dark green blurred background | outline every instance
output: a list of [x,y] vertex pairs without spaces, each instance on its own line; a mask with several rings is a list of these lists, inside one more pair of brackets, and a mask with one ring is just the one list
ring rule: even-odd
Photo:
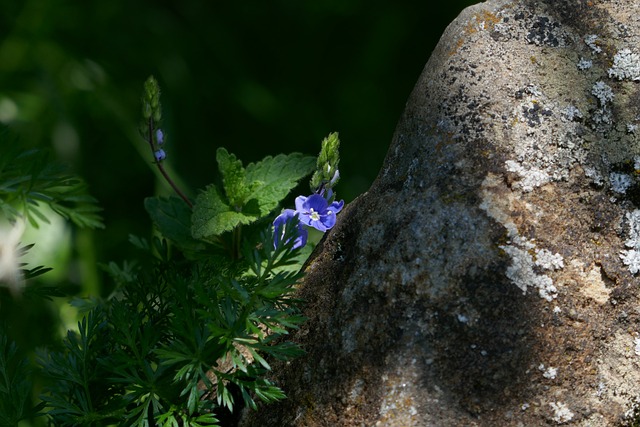
[[134,253],[126,238],[130,233],[148,237],[151,225],[143,208],[143,198],[167,190],[156,178],[145,144],[137,135],[142,83],[152,73],[162,85],[167,159],[191,195],[216,178],[215,149],[222,145],[248,163],[276,153],[297,151],[317,155],[322,137],[333,131],[340,132],[342,143],[341,181],[337,194],[348,202],[368,188],[378,171],[407,98],[442,31],[461,9],[476,2],[467,0],[439,2],[407,0],[387,1],[341,0],[290,1],[260,1],[0,0],[0,122],[8,124],[23,146],[51,147],[57,157],[89,182],[90,190],[104,209],[106,229],[93,232],[72,231],[68,262],[57,266],[59,276],[51,276],[70,286],[74,293],[109,292],[102,273],[94,267],[95,262],[121,261]]

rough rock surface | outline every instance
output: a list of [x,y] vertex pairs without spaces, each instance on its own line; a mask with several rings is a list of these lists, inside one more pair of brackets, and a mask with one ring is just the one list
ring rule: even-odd
[[299,295],[306,300],[307,324],[292,337],[306,349],[306,356],[287,365],[277,365],[273,375],[290,399],[244,415],[244,426],[613,426],[627,423],[640,390],[640,169],[640,5],[637,1],[561,0],[492,0],[466,9],[447,29],[421,75],[399,123],[382,170],[370,190],[347,207],[312,259]]

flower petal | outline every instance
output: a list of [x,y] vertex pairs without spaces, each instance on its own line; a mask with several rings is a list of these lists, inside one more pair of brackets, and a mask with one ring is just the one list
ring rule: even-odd
[[309,226],[310,226],[322,232],[326,232],[330,227],[327,227],[323,222],[322,218],[319,220],[311,220]]
[[303,196],[298,196],[297,198],[296,196],[295,203],[296,211],[301,212],[304,210],[304,204],[306,203],[307,197]]
[[326,199],[320,195],[316,194],[312,194],[311,196],[307,197],[305,201],[302,206],[303,206],[304,210],[309,211],[312,209],[316,212],[320,213],[320,215],[324,214],[328,206]]
[[308,238],[308,231],[301,225],[303,224],[299,224],[298,229],[298,235],[294,241],[294,244],[292,249],[296,249],[305,246]]
[[326,215],[321,216],[320,220],[325,228],[329,229],[331,228],[335,225],[336,221],[336,214],[333,212],[328,211]]
[[[296,215],[300,216],[297,212],[291,209],[286,209],[277,217],[276,217],[273,223],[274,227],[274,248],[277,248],[281,243],[281,241],[285,234],[287,225]],[[298,222],[296,235],[292,249],[300,248],[306,244],[308,237],[308,231],[303,226],[301,222]]]
[[340,200],[339,202],[335,201],[329,205],[328,209],[335,213],[337,213],[341,211],[344,205],[344,200]]

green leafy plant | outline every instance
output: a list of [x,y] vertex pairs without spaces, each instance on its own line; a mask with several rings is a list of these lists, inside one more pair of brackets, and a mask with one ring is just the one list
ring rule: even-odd
[[[7,130],[3,128],[0,133],[0,175],[0,287],[8,288],[14,293],[23,291],[24,280],[31,279],[47,272],[51,268],[40,265],[29,269],[20,259],[35,245],[31,244],[21,245],[20,240],[26,223],[38,229],[40,223],[50,223],[49,219],[42,208],[46,206],[55,213],[81,227],[94,228],[102,228],[103,226],[96,200],[88,194],[86,185],[83,180],[69,172],[67,168],[51,160],[47,150],[22,150],[17,142],[11,139]],[[26,291],[46,296],[59,295],[56,291],[50,288],[26,288]]]
[[251,224],[271,213],[295,186],[301,178],[310,174],[314,169],[315,158],[296,154],[268,157],[257,163],[249,164],[245,170],[240,162],[233,154],[229,154],[223,147],[217,150],[218,166],[223,178],[223,192],[214,185],[208,186],[197,198],[193,214],[192,235],[196,238],[210,239],[244,224]]
[[41,210],[42,205],[49,206],[53,211],[81,227],[102,228],[103,226],[96,200],[87,193],[85,183],[79,178],[69,173],[65,167],[50,161],[48,152],[44,150],[33,150],[21,151],[18,145],[8,140],[7,132],[0,132],[0,138],[3,148],[0,152],[0,212],[8,221],[14,221],[19,218],[26,218],[32,226],[38,227],[38,221],[48,223],[49,219]]
[[[307,227],[325,231],[332,227],[344,202],[335,202],[332,187],[337,181],[337,133],[323,142],[320,159],[296,153],[271,157],[246,165],[222,147],[216,151],[216,159],[220,176],[219,184],[208,185],[191,201],[170,177],[163,165],[166,160],[166,136],[159,125],[162,117],[159,86],[152,77],[144,85],[141,134],[149,145],[156,166],[177,196],[147,198],[143,203],[158,233],[149,240],[131,235],[130,242],[139,249],[139,259],[103,265],[117,286],[107,298],[96,296],[71,301],[84,314],[76,331],[69,331],[59,347],[40,350],[37,359],[44,382],[41,405],[33,409],[21,398],[30,386],[6,374],[15,351],[10,343],[0,340],[0,374],[5,370],[5,384],[0,393],[14,394],[0,410],[10,426],[41,411],[51,426],[196,426],[225,425],[225,418],[242,406],[256,409],[259,402],[270,403],[286,398],[285,393],[266,376],[274,360],[288,360],[302,354],[302,350],[286,339],[290,330],[298,328],[305,319],[293,291],[303,275],[301,268],[312,245],[307,245]],[[4,209],[13,219],[31,216],[45,221],[29,206],[32,200],[48,202],[60,214],[82,226],[100,226],[93,200],[74,192],[81,187],[68,181],[67,192],[47,185],[21,188],[12,200],[21,200]],[[315,172],[312,196],[296,198],[296,210],[285,209],[279,216],[277,210],[299,181]],[[51,172],[40,176],[61,176]],[[32,375],[25,370],[23,379]],[[0,188],[11,188],[10,182]],[[18,365],[23,371],[30,367]]]
[[5,426],[17,426],[19,421],[31,418],[36,415],[43,405],[32,407],[31,402],[32,385],[30,380],[33,374],[33,370],[28,361],[19,354],[16,344],[9,342],[6,336],[0,335],[0,425]]

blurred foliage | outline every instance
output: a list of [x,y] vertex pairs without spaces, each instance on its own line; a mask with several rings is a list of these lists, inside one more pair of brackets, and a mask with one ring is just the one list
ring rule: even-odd
[[225,146],[250,163],[275,152],[315,152],[318,141],[330,131],[340,131],[343,142],[342,194],[348,201],[366,190],[377,174],[406,99],[445,26],[472,0],[456,0],[435,5],[431,2],[338,0],[316,2],[262,1],[229,2],[96,0],[89,2],[38,0],[1,0],[0,5],[0,120],[10,124],[28,146],[51,146],[91,184],[92,192],[104,206],[107,230],[97,235],[101,243],[99,259],[121,253],[121,243],[128,235],[148,228],[141,200],[152,191],[154,182],[147,167],[149,161],[137,135],[140,84],[150,73],[157,76],[164,90],[165,122],[173,164],[191,188],[199,188],[212,180],[216,147]]
[[[171,192],[166,185],[154,177],[146,147],[136,128],[140,115],[140,84],[152,73],[163,88],[164,117],[162,126],[166,134],[167,168],[179,172],[182,188],[191,189],[190,196],[215,178],[215,150],[223,145],[249,163],[278,152],[316,153],[318,142],[331,131],[339,131],[342,141],[341,194],[347,202],[367,189],[376,176],[407,98],[443,29],[462,9],[476,1],[462,0],[443,2],[336,0],[297,2],[280,0],[243,2],[144,0],[95,0],[88,2],[64,0],[0,0],[0,123],[8,125],[24,148],[51,148],[56,158],[67,164],[88,183],[90,192],[104,209],[105,230],[72,230],[66,265],[55,265],[57,285],[71,294],[108,294],[111,290],[97,264],[132,259],[135,249],[126,243],[129,235],[150,235],[151,225],[142,203],[146,196]],[[50,342],[59,329],[58,322],[69,322],[63,311],[25,299],[0,303],[1,318],[12,320],[16,340],[27,348]]]

